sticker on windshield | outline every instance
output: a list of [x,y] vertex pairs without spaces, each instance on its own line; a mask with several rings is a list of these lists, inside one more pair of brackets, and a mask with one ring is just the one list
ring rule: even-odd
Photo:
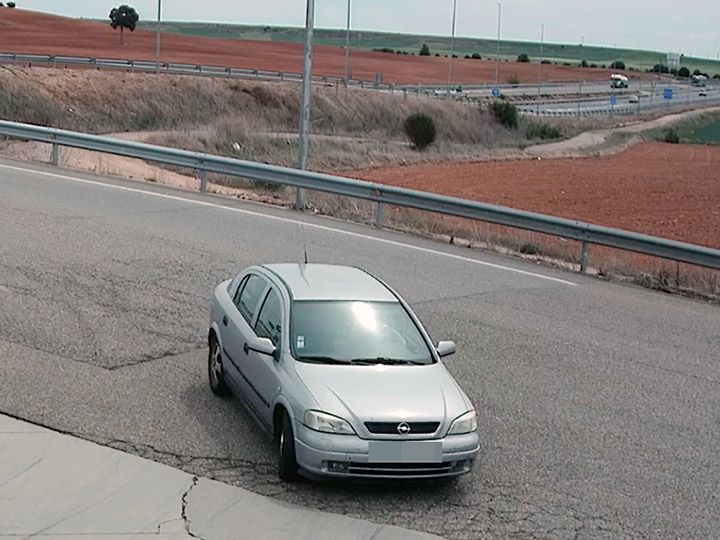
[[297,343],[296,347],[299,349],[300,349],[304,348],[305,344],[305,340],[304,336],[300,335],[301,336],[297,336]]

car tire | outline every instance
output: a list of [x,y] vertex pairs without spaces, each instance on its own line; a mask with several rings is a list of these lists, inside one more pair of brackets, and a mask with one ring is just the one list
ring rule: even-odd
[[280,479],[286,482],[294,482],[298,480],[298,466],[296,458],[294,432],[291,419],[287,412],[283,412],[282,423],[278,430],[277,442],[278,452],[278,470]]
[[209,340],[208,365],[208,375],[210,387],[213,393],[217,396],[226,398],[231,396],[232,393],[225,380],[225,373],[222,364],[221,356],[222,356],[221,348],[216,336],[213,334]]

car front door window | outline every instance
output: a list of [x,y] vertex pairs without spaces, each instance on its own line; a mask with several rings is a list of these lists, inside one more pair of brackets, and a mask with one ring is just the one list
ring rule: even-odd
[[244,285],[240,294],[237,298],[236,305],[241,314],[248,324],[251,325],[263,292],[266,286],[265,280],[256,275],[250,275]]
[[255,327],[255,332],[258,337],[262,337],[269,338],[275,346],[278,346],[282,328],[282,310],[280,297],[274,289],[271,289],[267,296],[259,314]]

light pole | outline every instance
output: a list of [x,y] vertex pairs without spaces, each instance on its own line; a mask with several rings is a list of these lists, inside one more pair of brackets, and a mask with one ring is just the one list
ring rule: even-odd
[[454,51],[454,43],[456,24],[457,0],[453,0],[452,30],[451,37],[450,52],[449,61],[448,84],[448,97],[450,96],[452,80],[453,59]]
[[158,0],[157,20],[156,33],[156,72],[160,72],[160,35],[161,13],[161,0]]
[[539,115],[540,103],[541,86],[542,78],[543,52],[544,40],[544,24],[541,24],[541,41],[540,48],[539,71],[538,83],[537,106],[537,115]]
[[351,13],[351,0],[348,0],[347,5],[347,22],[346,31],[345,54],[345,60],[344,73],[345,85],[347,89],[349,79],[349,53],[350,35]]
[[498,2],[498,17],[497,40],[496,60],[495,77],[495,86],[498,86],[499,82],[499,73],[500,51],[500,44],[501,22],[501,13],[502,7],[501,2]]
[[[306,9],[306,22],[304,52],[303,75],[302,91],[300,113],[300,126],[298,156],[298,168],[302,170],[306,169],[308,150],[308,143],[310,112],[310,100],[312,68],[312,41],[314,26],[314,14],[315,0],[307,0]],[[301,210],[305,208],[305,192],[303,188],[297,188],[296,199],[296,208]]]

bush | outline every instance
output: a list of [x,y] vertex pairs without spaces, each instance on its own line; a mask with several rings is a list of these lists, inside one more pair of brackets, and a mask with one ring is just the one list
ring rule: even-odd
[[527,127],[526,135],[527,139],[534,139],[549,140],[561,138],[562,134],[557,127],[540,123],[532,123]]
[[690,76],[690,72],[688,68],[684,66],[678,70],[678,76],[685,78],[687,78]]
[[517,62],[526,63],[530,62],[530,60],[529,56],[525,53],[521,53],[517,58]]
[[431,55],[430,50],[427,44],[425,43],[423,43],[419,53],[420,56],[429,56]]
[[663,140],[665,141],[663,142],[674,144],[678,144],[680,141],[679,135],[677,133],[674,129],[670,128],[670,129],[666,130]]
[[376,52],[391,53],[395,53],[395,51],[391,48],[385,47],[381,47],[383,48],[375,48],[372,50]]
[[656,64],[652,67],[651,71],[657,73],[669,73],[669,67],[663,64]]
[[541,64],[551,64],[553,63],[549,60],[545,59],[541,61]]
[[612,69],[621,70],[625,70],[626,66],[624,62],[620,60],[616,60],[610,64],[610,68]]
[[404,128],[406,133],[416,149],[423,150],[433,143],[436,137],[436,131],[434,123],[432,119],[423,113],[417,113],[408,117],[404,123]]
[[516,107],[513,104],[505,102],[493,102],[491,105],[491,110],[497,122],[506,127],[512,129],[518,128],[518,116]]
[[482,59],[481,55],[480,54],[475,52],[476,53],[472,53],[471,57],[473,58],[471,59]]
[[583,59],[580,63],[578,67],[585,68],[589,67],[588,61]]
[[7,2],[6,5],[9,8],[14,8],[16,7],[16,3],[11,1],[12,2]]

